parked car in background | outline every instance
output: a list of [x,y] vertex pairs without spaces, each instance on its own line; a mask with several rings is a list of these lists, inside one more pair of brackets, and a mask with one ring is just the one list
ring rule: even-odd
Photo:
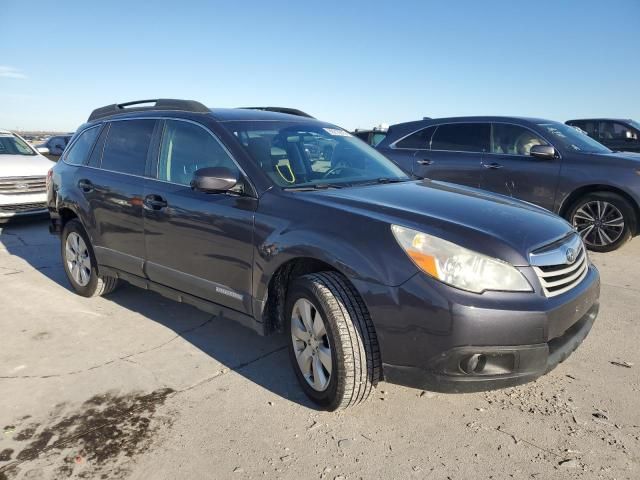
[[[67,278],[77,293],[88,297],[111,292],[121,279],[236,321],[262,334],[285,331],[291,362],[303,390],[314,401],[330,410],[355,406],[367,398],[380,380],[442,391],[461,392],[506,387],[533,380],[566,359],[588,334],[599,310],[599,274],[589,260],[581,239],[565,221],[534,205],[459,186],[415,180],[375,150],[336,125],[296,115],[243,109],[210,109],[195,101],[157,100],[153,106],[137,107],[138,102],[102,107],[93,112],[54,168],[48,190],[51,231],[61,235],[61,253]],[[318,137],[334,147],[331,162],[312,161],[305,153],[308,137]]]
[[357,129],[351,133],[358,138],[364,141],[371,146],[376,147],[386,136],[388,126],[384,125],[380,125],[371,129]]
[[566,124],[577,127],[585,132],[591,137],[604,145],[614,151],[640,152],[640,123],[629,119],[605,119],[579,119],[566,121]]
[[529,118],[501,117],[457,117],[410,122],[391,126],[385,139],[377,146],[378,150],[413,174],[434,179],[475,187],[531,202],[562,216],[576,228],[590,249],[603,252],[617,249],[638,232],[638,219],[640,215],[640,155],[628,153],[616,153],[570,126],[549,120]]
[[50,152],[46,155],[50,160],[57,161],[64,151],[72,137],[72,134],[65,135],[59,135],[51,137],[41,144],[36,147],[39,148],[46,148]]
[[[0,223],[12,217],[46,213],[46,183],[47,173],[54,164],[33,147],[32,147],[20,136],[9,131],[0,130]],[[42,149],[42,153],[47,153],[47,149]]]

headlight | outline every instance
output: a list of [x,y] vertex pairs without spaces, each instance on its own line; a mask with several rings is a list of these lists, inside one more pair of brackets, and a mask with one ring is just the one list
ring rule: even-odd
[[415,264],[423,271],[433,277],[449,285],[465,290],[477,293],[481,293],[487,290],[502,291],[532,291],[531,286],[522,274],[509,263],[483,255],[430,235],[414,230],[392,224],[391,230],[399,244]]

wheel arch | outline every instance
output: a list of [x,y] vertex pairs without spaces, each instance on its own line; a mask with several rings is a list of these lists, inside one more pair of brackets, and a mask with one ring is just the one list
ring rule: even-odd
[[266,298],[263,304],[261,315],[264,326],[265,335],[282,331],[285,323],[285,305],[287,293],[292,281],[296,278],[307,274],[325,271],[335,272],[341,274],[360,296],[367,309],[368,308],[362,294],[358,290],[347,274],[334,264],[322,259],[310,256],[300,256],[288,259],[280,264],[269,278],[266,289]]
[[566,219],[567,216],[570,210],[577,201],[583,196],[591,193],[604,192],[613,193],[618,195],[625,199],[632,206],[635,216],[635,222],[633,230],[635,236],[638,232],[638,225],[640,218],[640,207],[633,197],[623,190],[614,186],[603,184],[593,184],[580,187],[571,192],[563,201],[559,210],[559,215]]

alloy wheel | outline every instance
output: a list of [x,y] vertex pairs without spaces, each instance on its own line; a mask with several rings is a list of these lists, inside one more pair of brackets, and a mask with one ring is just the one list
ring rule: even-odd
[[599,247],[607,246],[613,244],[620,238],[624,231],[625,225],[624,217],[621,211],[613,204],[602,200],[594,200],[586,203],[579,207],[575,212],[573,216],[573,224],[588,246]]
[[82,237],[77,232],[71,232],[67,237],[65,245],[65,258],[68,270],[74,281],[79,285],[83,287],[89,283],[91,276],[91,262],[88,249],[86,244]]
[[325,390],[328,386],[331,378],[332,368],[332,352],[324,321],[319,311],[307,299],[299,298],[294,305],[291,318],[291,335],[296,359],[301,372],[308,384],[315,390],[320,392]]

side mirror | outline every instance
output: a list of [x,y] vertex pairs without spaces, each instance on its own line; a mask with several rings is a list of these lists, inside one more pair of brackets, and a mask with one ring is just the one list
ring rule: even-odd
[[239,182],[239,175],[237,171],[233,171],[225,167],[208,167],[197,170],[191,183],[191,188],[194,190],[209,193],[217,193],[226,192],[232,189]]
[[37,147],[36,149],[38,153],[45,155],[49,154],[50,152],[50,150],[46,147]]
[[554,159],[556,156],[556,151],[554,147],[550,145],[533,145],[530,150],[530,155],[537,158],[549,160],[550,159]]

